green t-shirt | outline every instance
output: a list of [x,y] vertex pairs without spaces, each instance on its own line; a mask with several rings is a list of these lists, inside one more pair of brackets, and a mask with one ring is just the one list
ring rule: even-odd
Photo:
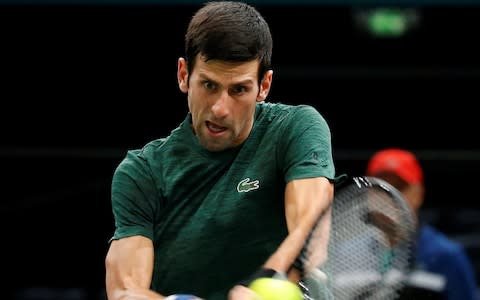
[[284,207],[284,191],[287,182],[295,179],[315,177],[325,177],[333,181],[335,174],[332,152],[330,130],[325,120],[313,107],[305,105],[293,106],[283,104],[261,103],[256,106],[254,126],[247,140],[240,146],[220,152],[210,152],[201,147],[190,126],[191,118],[189,114],[183,123],[167,137],[150,142],[141,149],[129,151],[114,173],[112,184],[112,205],[116,229],[112,240],[137,235],[145,236],[153,241],[155,255],[152,288],[164,295],[179,293],[194,294],[208,300],[225,300],[229,289],[259,268],[275,250],[287,235]]

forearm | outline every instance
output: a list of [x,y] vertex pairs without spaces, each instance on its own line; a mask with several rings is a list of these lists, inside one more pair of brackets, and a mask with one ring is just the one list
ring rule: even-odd
[[140,236],[134,236],[112,242],[105,261],[106,267],[106,289],[108,300],[158,300],[166,298],[150,289],[153,267],[153,245],[150,240]]
[[[264,268],[276,270],[278,272],[286,273],[292,281],[297,281],[301,275],[299,271],[292,268],[293,265],[300,252],[302,251],[306,241],[310,235],[311,228],[304,226],[298,226],[290,232],[286,239],[282,243],[279,247],[269,258],[264,264]],[[320,219],[315,230],[315,257],[310,257],[310,263],[313,263],[317,266],[323,264],[327,258],[329,237],[331,218],[331,210],[327,209],[320,217]]]
[[142,280],[141,276],[137,276],[130,272],[126,272],[122,269],[114,266],[107,267],[106,280],[106,288],[108,300],[160,300],[166,298],[160,294],[150,290],[146,280]]
[[286,273],[289,271],[296,258],[301,251],[305,242],[310,234],[311,230],[314,226],[318,226],[322,236],[321,241],[324,253],[318,260],[323,261],[326,257],[330,225],[330,205],[333,198],[333,187],[327,179],[323,178],[311,178],[313,179],[298,180],[287,185],[285,196],[286,215],[289,232],[287,237],[265,263],[263,267]]
[[308,231],[301,227],[297,227],[292,231],[289,234],[286,238],[277,249],[269,258],[264,265],[265,268],[273,269],[279,272],[285,273],[289,270],[302,248],[303,244],[306,239],[308,235]]

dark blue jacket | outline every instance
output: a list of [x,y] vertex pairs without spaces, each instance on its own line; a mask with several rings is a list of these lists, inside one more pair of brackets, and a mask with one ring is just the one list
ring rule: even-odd
[[447,300],[479,300],[476,288],[476,280],[474,270],[470,260],[461,244],[448,238],[445,234],[426,224],[421,224],[417,241],[416,260],[417,267],[423,270],[441,275],[446,279],[446,285],[445,290]]

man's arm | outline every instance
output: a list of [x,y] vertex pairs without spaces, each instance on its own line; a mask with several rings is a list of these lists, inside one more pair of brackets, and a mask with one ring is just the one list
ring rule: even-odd
[[[288,273],[289,280],[296,282],[300,279],[300,273],[297,271],[289,272],[293,263],[300,252],[311,230],[321,215],[325,214],[318,225],[324,233],[325,238],[324,242],[325,252],[323,256],[319,258],[319,262],[327,258],[327,250],[331,217],[331,205],[334,193],[334,187],[332,182],[325,178],[321,177],[313,178],[294,180],[287,184],[285,192],[285,212],[289,234],[273,254],[272,254],[262,267],[266,269],[271,269],[281,273]],[[252,291],[245,287],[239,286],[235,286],[229,293],[228,300],[245,299],[260,299]]]
[[[287,184],[285,192],[285,209],[286,217],[289,233],[287,237],[267,261],[264,265],[264,268],[272,269],[278,272],[286,273],[291,267],[297,256],[300,252],[304,243],[308,236],[311,229],[317,221],[321,214],[325,214],[319,225],[324,233],[325,239],[325,257],[320,259],[326,259],[330,224],[330,205],[333,199],[334,191],[333,183],[326,178],[322,177],[294,180]],[[298,279],[293,274],[293,278],[289,277],[294,280]]]
[[164,299],[164,297],[150,290],[151,279],[153,270],[154,252],[153,244],[151,240],[142,236],[134,236],[112,241],[105,260],[106,274],[106,289],[108,300],[157,300]]

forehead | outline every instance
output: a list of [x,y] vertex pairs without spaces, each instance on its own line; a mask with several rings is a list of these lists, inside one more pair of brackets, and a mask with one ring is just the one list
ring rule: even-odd
[[205,61],[204,57],[198,55],[191,75],[208,78],[217,81],[243,81],[250,80],[256,82],[258,77],[259,64],[260,64],[259,60],[256,60],[244,62],[230,62],[218,60],[213,60]]

